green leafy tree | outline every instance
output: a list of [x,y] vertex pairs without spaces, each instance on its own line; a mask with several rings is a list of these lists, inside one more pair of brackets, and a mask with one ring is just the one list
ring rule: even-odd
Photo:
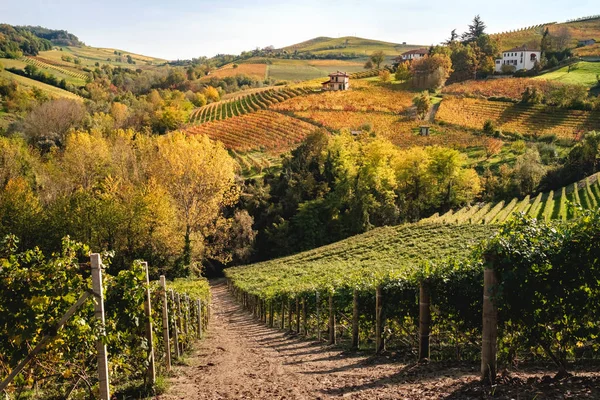
[[418,115],[420,119],[424,119],[431,107],[431,102],[430,97],[428,92],[422,92],[420,95],[413,98],[413,104],[415,107]]
[[467,43],[475,41],[482,35],[485,33],[486,26],[482,19],[481,19],[480,15],[476,15],[473,20],[471,24],[468,26],[468,30],[464,33],[461,38],[464,43]]

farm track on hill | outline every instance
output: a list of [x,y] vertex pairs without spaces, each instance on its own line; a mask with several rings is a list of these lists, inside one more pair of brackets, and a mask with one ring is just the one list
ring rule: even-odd
[[356,399],[486,399],[533,398],[536,394],[544,399],[583,398],[598,398],[600,394],[600,374],[596,372],[583,372],[559,385],[552,382],[540,383],[541,372],[516,372],[509,378],[502,378],[492,397],[478,382],[478,366],[474,364],[404,364],[392,360],[391,355],[375,358],[363,353],[345,353],[338,348],[325,346],[266,327],[243,310],[228,293],[224,282],[213,283],[213,314],[207,338],[201,342],[184,365],[175,367],[174,376],[170,379],[171,387],[169,393],[156,397],[163,400],[186,399],[320,399],[339,397]]

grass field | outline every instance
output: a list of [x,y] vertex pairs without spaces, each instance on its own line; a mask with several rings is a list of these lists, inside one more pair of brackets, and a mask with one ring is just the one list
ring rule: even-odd
[[[107,64],[116,66],[145,69],[157,65],[165,64],[166,60],[132,53],[116,49],[98,48],[85,46],[81,47],[71,47],[66,46],[59,50],[53,50],[40,52],[39,57],[62,66],[79,69],[81,67],[94,67],[97,61],[100,65]],[[79,58],[81,61],[80,67],[76,65],[72,62],[66,62],[61,59],[63,55],[75,58]],[[126,55],[130,55],[137,64],[134,65],[126,63]],[[116,59],[119,55],[113,54],[116,51],[121,53],[122,62],[117,62]]]
[[83,100],[82,98],[68,91],[40,82],[19,75],[13,74],[7,71],[0,71],[0,77],[11,79],[15,80],[18,84],[23,86],[27,88],[35,88],[40,89],[47,93],[52,97],[71,98],[69,99]]
[[598,79],[597,77],[600,73],[600,62],[586,62],[582,61],[570,66],[570,71],[568,66],[564,67],[556,71],[548,73],[536,77],[533,79],[555,81],[572,84],[578,84],[592,87],[598,84]]
[[234,64],[233,64],[229,64],[223,67],[213,71],[208,75],[202,79],[209,79],[213,77],[221,78],[243,74],[262,81],[267,77],[267,64],[259,64],[245,63],[243,64],[235,64],[238,66],[234,68]]
[[382,51],[387,55],[398,55],[409,50],[423,47],[419,45],[408,45],[379,41],[350,36],[341,38],[319,37],[290,46],[283,48],[290,52],[321,54],[335,53],[342,54],[354,53],[367,56],[376,51]]

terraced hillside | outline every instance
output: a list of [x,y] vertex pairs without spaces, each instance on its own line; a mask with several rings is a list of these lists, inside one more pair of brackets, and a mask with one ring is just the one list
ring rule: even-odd
[[567,138],[577,138],[581,133],[597,129],[600,125],[600,111],[589,111],[569,110],[541,105],[525,105],[506,102],[491,101],[465,98],[464,99],[450,97],[444,99],[436,115],[436,121],[447,123],[474,129],[482,129],[484,124],[488,120],[494,121],[498,130],[515,133],[538,135],[553,134]]
[[500,39],[501,46],[501,50],[505,50],[528,43],[535,43],[539,44],[546,27],[548,28],[551,35],[558,36],[563,34],[566,31],[570,39],[569,46],[572,48],[576,48],[578,40],[593,38],[600,38],[600,16],[592,16],[594,17],[584,18],[576,21],[561,23],[552,22],[518,29],[512,31],[494,34],[492,36]]
[[57,87],[50,85],[22,76],[11,73],[8,71],[0,71],[0,77],[5,78],[16,81],[20,85],[27,88],[31,89],[35,88],[41,90],[46,93],[51,97],[56,98],[66,98],[78,100],[83,100],[83,98],[75,94]]
[[485,203],[463,208],[455,212],[451,210],[441,216],[436,214],[421,221],[421,223],[429,223],[434,222],[452,224],[497,224],[503,222],[516,212],[523,212],[535,218],[547,220],[556,219],[565,220],[573,218],[577,213],[577,208],[568,206],[569,202],[584,209],[596,209],[600,204],[600,185],[597,174],[585,180],[559,190],[546,193],[541,193],[533,197],[528,196],[523,199],[514,198],[509,202],[500,202],[495,204]]
[[303,94],[309,93],[308,89],[294,89],[286,88],[284,89],[271,89],[256,91],[226,100],[213,103],[197,109],[193,111],[190,117],[190,122],[196,124],[200,124],[211,121],[217,121],[266,109],[275,104]]
[[211,121],[188,128],[187,131],[192,134],[204,134],[214,140],[220,141],[229,149],[242,152],[257,150],[282,151],[286,150],[299,143],[309,134],[319,128],[313,125],[276,112],[265,110],[261,110],[246,115],[236,116],[220,121]]

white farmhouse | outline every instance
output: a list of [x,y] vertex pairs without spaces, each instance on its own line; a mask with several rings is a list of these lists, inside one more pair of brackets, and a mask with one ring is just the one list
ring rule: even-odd
[[428,54],[429,50],[425,48],[420,48],[422,49],[417,49],[408,51],[402,54],[401,55],[398,61],[408,61],[418,59],[425,57]]
[[347,90],[350,88],[349,77],[348,73],[338,71],[335,73],[329,74],[330,79],[326,82],[323,82],[322,85],[323,90],[337,91],[338,90]]
[[502,66],[505,65],[513,66],[516,70],[529,70],[533,69],[535,65],[541,58],[541,51],[536,49],[531,48],[526,45],[514,48],[503,52],[502,58],[495,61],[495,72],[502,72]]

